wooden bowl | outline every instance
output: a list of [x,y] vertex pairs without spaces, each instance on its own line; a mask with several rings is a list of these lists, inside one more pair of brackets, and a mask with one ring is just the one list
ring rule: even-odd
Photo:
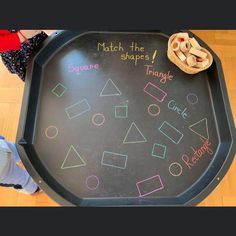
[[207,49],[203,48],[201,50],[206,53],[207,53],[207,59],[209,59],[209,61],[208,65],[203,68],[199,68],[191,67],[186,64],[179,59],[176,55],[175,53],[171,48],[171,43],[176,36],[178,34],[174,34],[172,35],[171,35],[168,41],[168,46],[167,55],[170,61],[172,62],[183,71],[186,73],[191,74],[195,74],[207,69],[208,68],[210,67],[213,61],[213,58],[211,54]]

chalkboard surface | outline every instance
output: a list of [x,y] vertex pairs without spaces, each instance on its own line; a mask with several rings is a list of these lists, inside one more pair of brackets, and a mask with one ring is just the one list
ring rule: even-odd
[[57,182],[70,192],[81,198],[87,198],[152,197],[156,198],[177,196],[195,184],[207,169],[214,158],[219,142],[212,103],[212,97],[206,72],[202,72],[195,75],[188,75],[181,71],[167,59],[167,43],[168,39],[165,35],[153,33],[101,33],[91,32],[71,40],[52,55],[45,66],[41,81],[34,138],[34,147],[42,163]]

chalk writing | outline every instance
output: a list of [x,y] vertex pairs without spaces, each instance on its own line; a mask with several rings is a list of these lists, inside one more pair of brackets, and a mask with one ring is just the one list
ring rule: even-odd
[[156,56],[157,54],[157,50],[155,50],[152,57],[152,63],[156,62],[155,61]]
[[[123,53],[121,54],[120,55],[120,59],[123,61],[130,60],[128,61],[133,61],[135,66],[138,64],[138,61],[143,61],[141,60],[148,61],[149,61],[150,57],[148,54],[145,54],[145,48],[137,43],[132,41],[125,49],[121,42],[98,42],[97,45],[97,51],[100,51],[108,53]],[[152,55],[156,57],[154,54]],[[153,60],[155,59],[154,57]]]
[[112,42],[108,43],[102,42],[103,43],[98,43],[97,46],[97,51],[112,52],[124,51],[124,47],[123,49],[122,44],[123,43],[119,42],[116,44],[115,44]]
[[99,68],[99,64],[82,65],[75,65],[72,64],[68,65],[68,72],[73,73],[80,74],[82,72],[87,71],[98,70]]
[[145,75],[153,77],[155,77],[159,78],[161,83],[165,84],[167,81],[171,81],[173,79],[173,75],[171,75],[170,71],[167,72],[159,71],[153,68],[153,65],[144,65],[145,68],[146,66]]
[[168,103],[168,108],[173,111],[174,111],[178,114],[184,119],[188,118],[189,115],[187,114],[187,110],[186,106],[185,108],[180,108],[176,102],[174,101],[176,100],[170,100]]
[[204,157],[207,152],[209,155],[213,155],[213,150],[210,148],[211,144],[208,139],[204,139],[200,137],[201,140],[203,144],[198,148],[194,148],[193,146],[189,147],[192,149],[192,154],[187,155],[187,154],[182,155],[181,159],[186,165],[189,169],[192,169],[200,160],[200,159]]

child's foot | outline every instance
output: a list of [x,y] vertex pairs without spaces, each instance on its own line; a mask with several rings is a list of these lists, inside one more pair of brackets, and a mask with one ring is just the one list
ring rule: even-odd
[[17,191],[24,194],[31,195],[42,192],[43,191],[39,188],[41,187],[36,187],[38,188],[34,191],[36,192],[31,193],[33,192],[28,192],[27,190],[23,189],[17,189]]
[[36,190],[33,194],[42,192],[42,189],[41,191],[40,186],[39,188],[38,186]]

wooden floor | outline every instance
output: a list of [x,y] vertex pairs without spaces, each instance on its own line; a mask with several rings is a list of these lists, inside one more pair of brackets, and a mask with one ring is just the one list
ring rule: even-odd
[[[222,63],[230,102],[234,118],[234,122],[236,123],[236,30],[209,30],[205,31],[201,30],[192,30],[197,35],[211,47],[220,58]],[[0,60],[0,134],[4,135],[8,141],[15,141],[23,92],[24,84],[15,75],[9,74],[5,67],[3,66]],[[235,158],[227,174],[218,186],[204,201],[199,204],[199,206],[236,206],[236,158]],[[0,206],[59,206],[44,193],[40,193],[35,196],[30,196],[18,193],[16,191],[6,188],[0,188]]]

